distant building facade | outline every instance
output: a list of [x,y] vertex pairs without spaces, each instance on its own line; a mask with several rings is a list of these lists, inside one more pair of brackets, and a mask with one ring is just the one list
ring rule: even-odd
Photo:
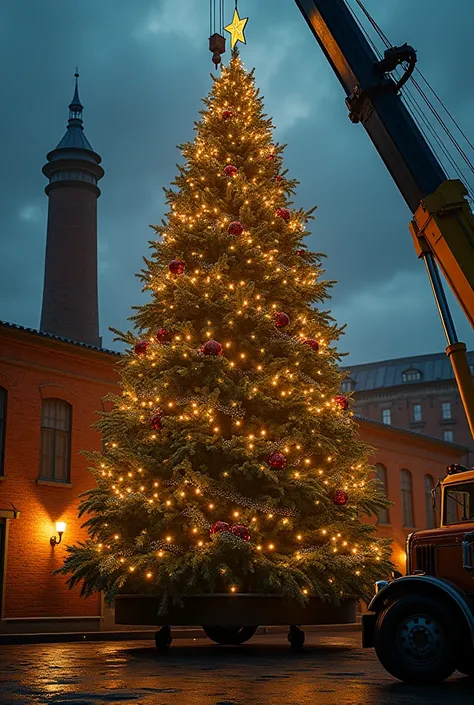
[[[343,383],[342,388],[343,393],[354,393],[353,410],[358,416],[400,428],[408,429],[424,435],[467,447],[469,451],[464,460],[468,465],[474,464],[474,445],[455,380],[450,361],[444,352],[435,354],[415,356],[350,366],[342,368],[350,374]],[[471,372],[474,375],[474,351],[469,351],[468,356]]]

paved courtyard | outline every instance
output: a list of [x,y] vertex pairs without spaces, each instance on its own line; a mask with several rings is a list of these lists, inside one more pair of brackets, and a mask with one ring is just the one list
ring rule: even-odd
[[219,647],[205,639],[175,640],[167,657],[158,655],[151,641],[99,642],[0,646],[0,705],[94,705],[138,703],[144,705],[446,705],[471,705],[474,701],[474,682],[457,674],[441,686],[420,689],[398,683],[385,672],[378,663],[372,650],[361,650],[359,633],[317,634],[308,634],[304,651],[294,654],[288,647],[285,635],[256,636],[248,644],[238,647]]

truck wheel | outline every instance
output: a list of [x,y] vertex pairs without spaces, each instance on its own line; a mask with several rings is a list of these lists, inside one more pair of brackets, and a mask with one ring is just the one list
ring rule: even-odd
[[244,643],[253,637],[259,626],[203,626],[202,628],[208,638],[209,638],[216,643],[223,645],[238,645]]
[[399,598],[378,615],[375,628],[374,643],[376,653],[383,667],[393,676],[404,682],[421,684],[441,682],[450,676],[455,671],[458,658],[454,619],[444,606],[429,598],[414,595]]

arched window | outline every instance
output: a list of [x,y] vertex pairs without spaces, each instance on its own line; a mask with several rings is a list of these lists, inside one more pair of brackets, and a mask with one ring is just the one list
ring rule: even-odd
[[354,391],[356,386],[356,381],[351,378],[347,378],[342,382],[341,387],[341,392],[344,393],[349,393]]
[[410,368],[402,372],[402,380],[404,383],[409,382],[414,382],[422,380],[422,374],[420,370],[414,368]]
[[[387,470],[384,465],[378,463],[375,465],[376,473],[376,479],[378,486],[379,491],[386,497],[388,497],[387,474]],[[379,524],[390,524],[389,515],[389,508],[384,508],[379,511],[377,522]]]
[[4,460],[5,452],[6,430],[6,423],[7,401],[7,391],[4,387],[0,387],[0,476],[4,476]]
[[43,399],[42,406],[41,431],[41,450],[39,478],[59,482],[69,482],[70,470],[71,420],[71,405],[63,400],[52,398]]
[[401,484],[402,504],[403,526],[411,528],[414,527],[413,494],[413,490],[412,475],[410,471],[406,469],[401,469]]
[[434,488],[434,479],[431,475],[427,474],[424,478],[425,503],[426,517],[426,525],[428,529],[436,528],[436,516],[434,506],[433,508],[432,492]]

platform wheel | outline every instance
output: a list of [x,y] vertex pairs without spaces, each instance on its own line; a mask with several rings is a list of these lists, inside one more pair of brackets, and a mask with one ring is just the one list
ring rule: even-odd
[[257,626],[203,626],[202,628],[208,638],[218,644],[225,645],[238,645],[246,642],[253,637],[258,628],[258,624]]
[[459,637],[456,633],[456,624],[452,614],[443,604],[430,598],[417,595],[408,595],[391,603],[378,615],[375,627],[374,638],[375,651],[383,667],[396,678],[404,682],[418,684],[440,683],[453,674],[459,660]]
[[155,642],[157,650],[162,653],[166,653],[168,650],[172,642],[171,629],[169,626],[162,626],[155,634]]
[[299,626],[295,625],[291,625],[289,629],[288,636],[288,640],[293,650],[301,650],[305,642],[305,634],[303,630]]

